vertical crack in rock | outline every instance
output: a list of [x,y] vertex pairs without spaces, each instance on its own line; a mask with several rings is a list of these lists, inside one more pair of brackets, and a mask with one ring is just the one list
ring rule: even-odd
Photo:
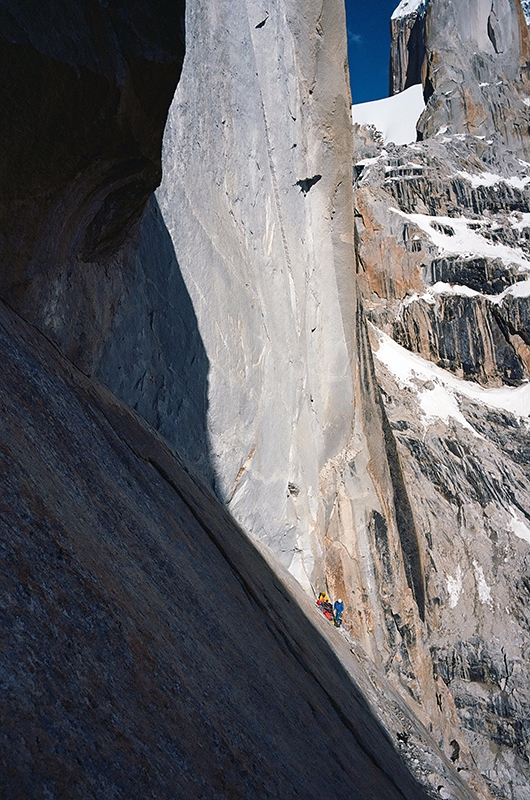
[[[385,456],[390,476],[392,494],[390,507],[394,515],[400,542],[407,583],[415,599],[421,619],[425,621],[425,579],[417,530],[401,467],[394,436],[378,391],[375,377],[372,352],[369,342],[362,308],[359,303],[358,319],[360,366],[361,379],[366,393],[366,402],[374,403],[371,419],[367,424],[368,443],[371,448],[371,437],[382,436]],[[373,518],[375,533],[382,531],[383,518],[378,514]],[[380,432],[376,430],[376,426],[380,426]],[[374,399],[368,401],[369,396]]]

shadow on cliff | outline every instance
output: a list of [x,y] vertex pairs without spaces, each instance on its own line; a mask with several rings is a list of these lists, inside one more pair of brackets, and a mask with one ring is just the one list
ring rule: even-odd
[[154,195],[152,195],[142,219],[131,264],[126,270],[122,297],[94,373],[121,399],[133,408],[186,457],[212,487],[214,483],[214,474],[210,461],[209,436],[207,426],[209,361],[202,341],[194,308],[183,278],[171,238]]

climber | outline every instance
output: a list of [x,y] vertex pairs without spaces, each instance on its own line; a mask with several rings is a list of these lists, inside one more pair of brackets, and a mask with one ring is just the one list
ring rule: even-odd
[[325,590],[320,592],[317,604],[320,605],[324,603],[329,603],[330,599],[326,591]]
[[339,628],[341,624],[341,618],[344,611],[344,605],[343,601],[339,597],[335,602],[333,606],[334,610],[334,624]]

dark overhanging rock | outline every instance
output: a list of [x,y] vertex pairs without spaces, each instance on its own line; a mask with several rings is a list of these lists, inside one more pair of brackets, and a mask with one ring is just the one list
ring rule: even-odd
[[121,0],[100,4],[93,0],[29,2],[2,0],[0,7],[0,63],[3,77],[0,93],[3,123],[0,132],[0,230],[0,296],[54,339],[70,355],[83,361],[79,339],[72,341],[71,329],[77,316],[84,318],[89,348],[104,330],[104,324],[91,331],[91,316],[98,317],[97,302],[105,306],[109,314],[119,292],[120,275],[111,275],[106,290],[98,285],[106,280],[104,265],[116,273],[123,269],[123,246],[130,240],[147,201],[161,179],[161,144],[167,112],[179,78],[184,55],[184,1],[153,0],[131,7]]

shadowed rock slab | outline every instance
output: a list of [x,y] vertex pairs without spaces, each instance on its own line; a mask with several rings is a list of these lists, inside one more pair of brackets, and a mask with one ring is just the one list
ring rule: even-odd
[[3,797],[96,798],[317,798],[330,792],[337,798],[424,798],[373,717],[365,700],[286,588],[210,493],[186,471],[152,431],[101,387],[78,374],[36,331],[2,307],[0,311],[0,345],[4,356],[0,387],[2,473],[0,586],[2,594],[0,788]]

